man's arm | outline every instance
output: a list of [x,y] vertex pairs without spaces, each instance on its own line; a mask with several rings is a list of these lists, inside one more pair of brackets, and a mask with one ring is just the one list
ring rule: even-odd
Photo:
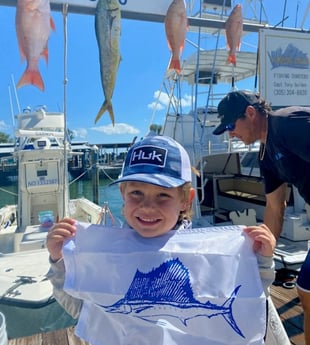
[[287,184],[285,183],[272,192],[266,195],[266,205],[264,213],[264,222],[270,229],[276,238],[279,237],[281,232],[284,218],[284,214],[286,206],[286,190]]

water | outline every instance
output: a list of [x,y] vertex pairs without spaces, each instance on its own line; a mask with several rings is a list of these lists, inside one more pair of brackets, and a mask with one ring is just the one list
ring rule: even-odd
[[[122,200],[118,184],[110,186],[111,181],[106,179],[100,179],[99,184],[99,202],[100,206],[107,202],[112,214],[116,217],[122,218],[121,214],[122,210]],[[93,186],[91,180],[80,180],[70,185],[70,198],[74,199],[77,198],[84,197],[92,201],[93,201]]]
[[8,342],[6,327],[6,320],[4,315],[1,311],[0,313],[0,345],[6,345]]
[[[106,179],[100,179],[99,184],[99,204],[103,205],[106,201],[114,217],[122,218],[121,214],[122,204],[122,200],[118,185],[109,186],[111,181]],[[70,197],[72,199],[83,197],[93,201],[93,188],[91,180],[79,180],[69,185]],[[6,205],[17,204],[17,183],[15,184],[8,185],[2,186],[0,183],[0,208]]]
[[17,183],[15,184],[16,183],[9,185],[1,185],[1,182],[0,184],[0,207],[7,205],[17,204]]

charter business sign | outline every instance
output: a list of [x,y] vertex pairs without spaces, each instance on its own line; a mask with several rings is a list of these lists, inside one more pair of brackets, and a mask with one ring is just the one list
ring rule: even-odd
[[310,106],[310,34],[302,32],[289,32],[284,30],[264,29],[260,31],[260,43],[259,47],[260,51],[260,90],[262,97],[269,101],[274,106],[284,106],[297,105]]

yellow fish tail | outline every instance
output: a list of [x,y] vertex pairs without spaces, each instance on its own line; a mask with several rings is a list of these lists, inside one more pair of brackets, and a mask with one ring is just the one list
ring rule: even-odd
[[105,111],[108,111],[109,113],[109,115],[113,125],[114,127],[115,122],[114,115],[113,106],[112,108],[112,103],[105,100],[98,113],[95,119],[95,125],[97,122],[101,117]]

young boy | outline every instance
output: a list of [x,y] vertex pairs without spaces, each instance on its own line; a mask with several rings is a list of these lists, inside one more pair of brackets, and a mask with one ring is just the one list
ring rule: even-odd
[[[153,238],[163,235],[172,230],[191,228],[192,210],[192,204],[194,197],[194,190],[191,184],[191,165],[189,157],[184,148],[171,138],[162,136],[148,136],[130,148],[125,160],[121,177],[115,183],[120,183],[120,191],[124,200],[123,213],[126,222],[124,226],[131,228],[144,238]],[[50,255],[51,269],[49,273],[49,278],[53,285],[55,298],[74,318],[78,318],[83,302],[69,295],[63,291],[65,276],[65,268],[62,256],[62,248],[65,240],[74,236],[76,232],[75,219],[66,218],[54,225],[47,235],[47,245]],[[256,253],[262,282],[266,294],[268,297],[268,289],[274,278],[274,270],[273,253],[275,245],[275,238],[265,225],[246,227],[244,230],[253,241],[253,248]]]

